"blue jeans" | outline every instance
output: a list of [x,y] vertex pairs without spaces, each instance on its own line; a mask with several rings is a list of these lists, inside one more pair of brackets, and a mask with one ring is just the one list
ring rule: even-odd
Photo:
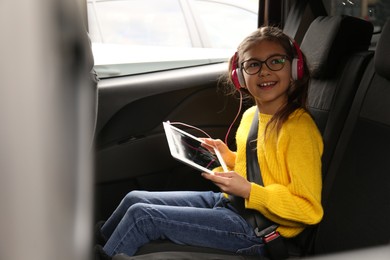
[[229,200],[220,193],[208,192],[158,192],[132,191],[125,196],[121,203],[102,227],[102,233],[108,240],[104,247],[105,252],[109,255],[124,253],[131,256],[143,245],[153,240],[162,239],[168,239],[178,244],[215,248],[243,254],[256,255],[264,255],[264,249],[261,239],[256,237],[252,227],[229,205]]

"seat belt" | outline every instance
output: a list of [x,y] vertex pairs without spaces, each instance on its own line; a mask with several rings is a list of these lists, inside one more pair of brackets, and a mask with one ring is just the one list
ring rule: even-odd
[[[271,225],[267,228],[260,227],[259,214],[254,214],[255,220],[256,225],[255,232],[257,236],[262,238],[268,252],[270,258],[274,260],[285,259],[289,256],[286,244],[283,237],[279,233],[276,229],[278,226],[275,222],[269,221]],[[250,129],[247,140],[246,147],[246,157],[247,177],[248,181],[264,186],[261,173],[257,155],[257,142],[258,132],[259,112],[257,108],[255,113]],[[263,222],[265,220],[260,220]]]

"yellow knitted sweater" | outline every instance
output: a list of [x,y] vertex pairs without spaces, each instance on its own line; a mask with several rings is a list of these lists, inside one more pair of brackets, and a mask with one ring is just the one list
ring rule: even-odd
[[[323,148],[323,144],[321,135],[310,115],[302,109],[298,109],[291,114],[289,118],[283,125],[278,135],[275,130],[268,131],[264,140],[265,126],[273,116],[259,113],[259,124],[257,144],[257,154],[263,180],[264,186],[252,183],[249,199],[245,200],[245,207],[259,211],[265,216],[279,225],[278,230],[283,237],[293,237],[300,233],[306,226],[318,223],[322,219],[323,213],[321,202],[322,179],[321,172],[321,159]],[[257,107],[251,107],[244,114],[236,134],[237,150],[234,171],[246,178],[246,143],[253,117]]]

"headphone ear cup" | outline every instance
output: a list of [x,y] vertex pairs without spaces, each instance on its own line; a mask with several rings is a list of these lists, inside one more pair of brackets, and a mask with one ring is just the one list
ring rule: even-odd
[[[304,74],[304,69],[303,58],[298,58],[296,63],[297,63],[296,67],[297,75],[297,79],[301,80],[303,78]],[[300,56],[302,57],[302,55]]]
[[233,83],[237,90],[240,90],[240,88],[245,87],[245,82],[242,71],[241,70],[237,65],[238,56],[237,52],[236,52],[233,57],[232,62],[232,67],[231,78],[233,82]]
[[301,51],[299,47],[296,42],[292,40],[292,44],[295,49],[296,54],[297,58],[296,56],[292,61],[292,76],[293,80],[300,80],[303,78],[304,72],[303,56]]
[[292,79],[295,80],[293,81],[298,80],[298,59],[296,58],[295,57],[292,61],[291,67],[292,75]]
[[292,76],[293,80],[300,80],[302,79],[304,74],[303,61],[297,58],[294,58],[292,61]]
[[236,72],[239,84],[240,84],[241,88],[247,87],[246,86],[244,76],[242,70],[239,68],[236,69],[237,72]]
[[240,90],[241,86],[239,76],[240,78],[239,74],[239,70],[238,69],[234,69],[233,68],[231,77],[233,82],[233,83],[237,90]]

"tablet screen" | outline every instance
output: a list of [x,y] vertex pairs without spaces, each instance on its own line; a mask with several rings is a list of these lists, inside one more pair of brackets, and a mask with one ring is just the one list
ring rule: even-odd
[[182,130],[177,128],[166,122],[164,122],[164,127],[166,134],[171,153],[173,157],[182,161],[202,171],[206,172],[211,173],[214,168],[221,166],[225,169],[227,169],[219,153],[212,147],[208,146],[214,152],[210,152],[209,149],[205,148],[206,144],[202,140],[195,137],[187,133]]

